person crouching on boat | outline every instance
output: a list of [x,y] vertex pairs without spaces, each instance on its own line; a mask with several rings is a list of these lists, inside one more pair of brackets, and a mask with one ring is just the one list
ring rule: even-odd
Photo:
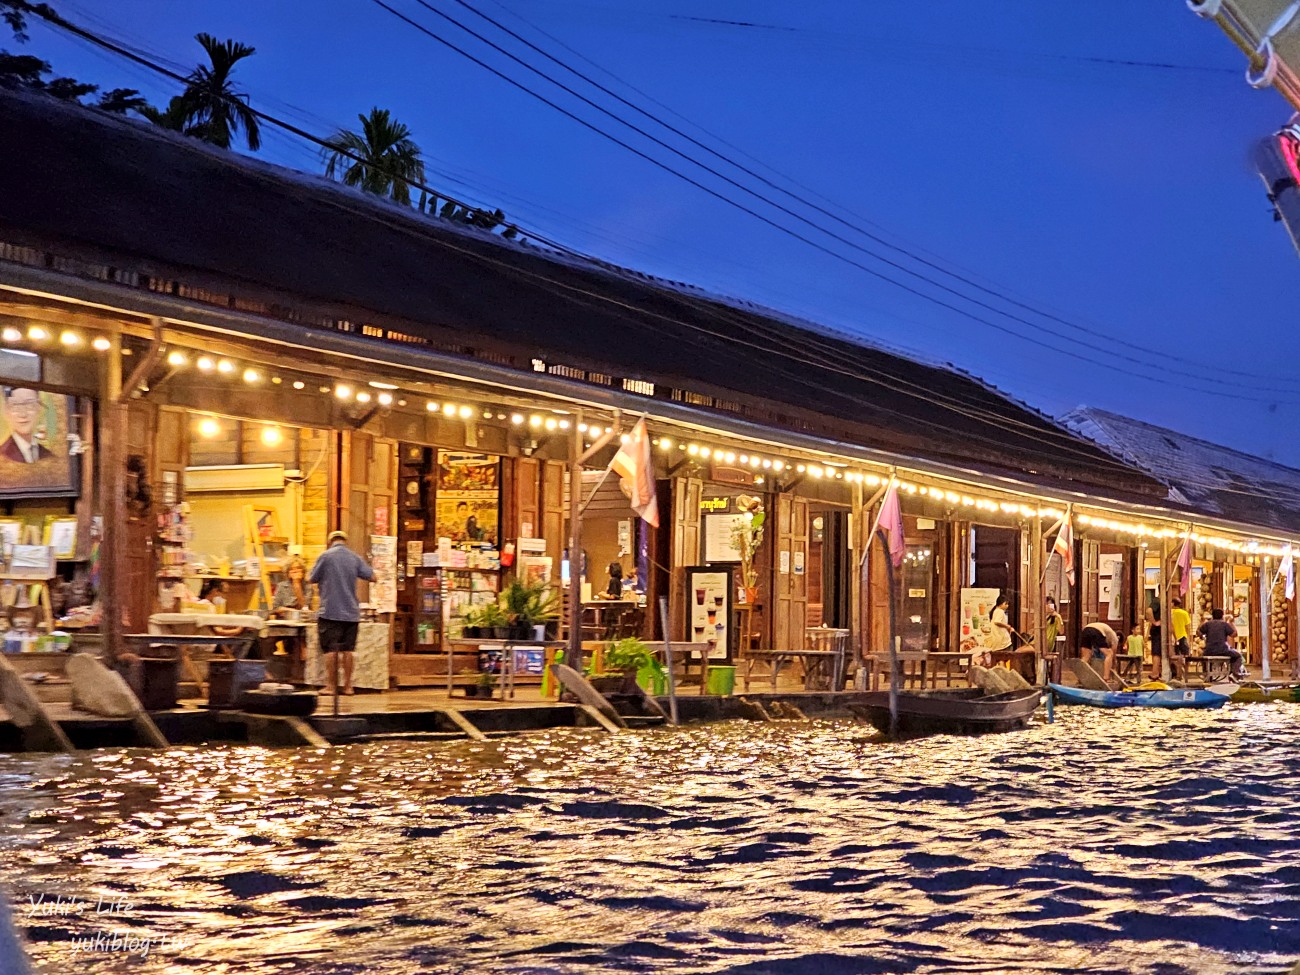
[[1102,679],[1105,683],[1110,684],[1116,650],[1119,644],[1119,637],[1113,629],[1103,622],[1093,622],[1084,627],[1080,636],[1080,649],[1085,652],[1085,660],[1095,666],[1095,661],[1102,660]]

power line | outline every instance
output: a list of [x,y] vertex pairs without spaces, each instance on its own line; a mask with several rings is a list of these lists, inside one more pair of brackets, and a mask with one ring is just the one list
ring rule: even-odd
[[[631,101],[552,54],[464,0],[454,0],[459,5],[611,98],[725,163],[846,228],[914,261],[1013,306],[1058,323],[1079,332],[1164,361],[1180,362],[1204,373],[1206,381],[1230,384],[1221,376],[1231,374],[1255,380],[1297,382],[1289,377],[1268,376],[1230,368],[1208,371],[1203,363],[1163,350],[1152,349],[1118,337],[1099,335],[1096,331],[1016,299],[1004,291],[993,289],[896,244],[846,219],[838,213],[785,188],[763,175],[729,157]],[[886,260],[886,264],[1015,321],[1065,340],[1063,335],[959,293],[907,268]],[[416,0],[420,5],[444,18],[572,94],[572,90],[510,54],[434,7],[426,0]],[[700,167],[793,216],[792,212],[736,183],[633,126],[634,130]],[[798,216],[805,223],[842,242],[856,246],[810,221]],[[1270,391],[1294,394],[1297,390],[1272,387]],[[598,109],[626,125],[627,121],[602,108]],[[855,248],[881,260],[886,259],[867,249]],[[587,104],[600,108],[582,96],[578,95]],[[682,17],[691,21],[710,18]],[[772,170],[788,182],[789,177]]]
[[[1105,359],[1098,359],[1036,339],[904,283],[820,243],[725,195],[581,117],[392,7],[384,0],[371,1],[410,26],[586,128],[646,161],[780,232],[887,283],[993,329],[1058,353],[1119,373],[1180,388],[1185,384],[1162,375],[1137,372]],[[931,279],[818,225],[807,218],[720,173],[597,104],[422,0],[415,0],[422,6],[487,44],[522,66],[608,116],[709,173],[842,243],[871,256],[887,265],[967,302],[1068,342],[1068,338]],[[1232,382],[1216,376],[1208,376],[1200,381],[1232,387]],[[1235,392],[1234,397],[1268,403],[1280,401],[1278,397],[1266,398],[1247,397]],[[1083,342],[1082,347],[1105,354],[1109,351]],[[1295,394],[1293,390],[1274,389],[1274,392]]]

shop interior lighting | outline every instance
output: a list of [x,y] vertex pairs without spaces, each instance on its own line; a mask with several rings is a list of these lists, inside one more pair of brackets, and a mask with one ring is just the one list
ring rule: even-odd
[[559,422],[559,428],[562,430],[568,430],[571,426],[571,422],[566,419],[561,419]]
[[261,381],[261,375],[253,368],[248,368],[243,371],[242,377],[244,382],[250,384],[255,384]]
[[380,405],[387,406],[391,405],[393,401],[393,397],[391,393],[384,390],[377,395],[377,400]]
[[445,403],[442,407],[442,411],[443,415],[450,418],[455,416],[456,412],[456,408],[454,404],[450,403]]
[[530,416],[528,421],[531,428],[541,428],[543,421],[541,416],[535,414]]
[[64,330],[60,335],[60,343],[64,346],[70,348],[74,348],[83,344],[83,338],[78,332],[71,330]]
[[280,376],[273,376],[271,380],[272,384],[279,385],[283,382]]
[[174,350],[167,355],[167,363],[174,368],[180,368],[186,365],[188,360],[184,353]]
[[522,425],[525,418],[520,414],[516,413],[511,415],[510,420],[511,424],[517,426]]
[[271,425],[263,428],[261,432],[260,438],[263,444],[269,447],[273,447],[279,445],[283,439],[283,434],[281,430],[278,426]]
[[671,450],[673,446],[673,441],[666,437],[664,437],[659,439],[658,446],[663,450]]
[[305,384],[302,380],[298,380],[293,382],[292,387],[296,390],[302,390],[305,388]]
[[198,426],[198,431],[201,436],[208,439],[212,439],[220,435],[221,431],[221,425],[215,418],[207,417],[199,421]]
[[584,423],[579,423],[578,427],[578,431],[584,433],[588,431],[588,424]]
[[101,336],[95,338],[91,344],[93,349],[100,352],[108,351],[111,347],[112,343],[108,338]]
[[351,398],[353,390],[348,385],[340,384],[334,388],[334,395],[341,400],[347,400]]
[[547,430],[554,431],[558,426],[558,420],[553,417],[545,419],[543,425]]
[[461,405],[458,410],[458,414],[461,419],[468,419],[472,417],[474,411],[472,407],[465,405]]
[[358,391],[356,395],[356,400],[361,403],[369,403],[372,398],[371,394],[367,391]]
[[438,412],[440,408],[440,404],[435,401],[430,400],[426,402],[426,410],[429,412]]
[[0,334],[0,338],[7,343],[15,343],[21,341],[23,336],[20,330],[12,326],[6,326]]
[[235,367],[233,363],[225,359],[220,359],[217,364],[217,372],[224,374],[230,374],[235,371]]

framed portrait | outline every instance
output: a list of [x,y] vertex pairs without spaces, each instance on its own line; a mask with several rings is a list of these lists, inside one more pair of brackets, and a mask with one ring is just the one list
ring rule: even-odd
[[0,385],[0,498],[75,496],[79,493],[79,456],[69,454],[70,425],[76,410],[76,398],[21,385]]
[[76,558],[78,519],[74,516],[59,517],[49,516],[46,520],[44,528],[44,544],[53,548],[55,553],[55,558],[59,560],[70,560]]

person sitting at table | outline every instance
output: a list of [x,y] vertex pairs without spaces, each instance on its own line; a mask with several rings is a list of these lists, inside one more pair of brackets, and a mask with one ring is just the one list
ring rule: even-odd
[[1093,622],[1084,627],[1080,635],[1080,650],[1085,662],[1092,664],[1099,660],[1103,662],[1102,680],[1109,685],[1113,668],[1115,653],[1119,643],[1119,637],[1113,629],[1103,622]]
[[[210,603],[215,613],[222,614],[226,612],[227,603],[228,585],[224,578],[207,578],[202,584],[198,601]],[[240,626],[208,626],[213,635],[231,637],[241,635],[245,629]],[[229,649],[226,645],[222,645],[222,649]]]
[[608,567],[609,581],[606,590],[606,595],[612,599],[619,599],[622,597],[623,577],[623,571],[620,563],[616,562],[611,562]]
[[1243,654],[1233,646],[1239,633],[1230,620],[1225,619],[1224,609],[1216,608],[1212,610],[1211,619],[1202,623],[1196,634],[1205,640],[1203,653],[1204,657],[1225,656],[1230,659],[1230,676],[1241,680],[1249,675],[1245,671]]
[[286,570],[286,578],[277,585],[273,596],[272,611],[279,616],[281,610],[305,610],[310,608],[310,586],[305,582],[306,574],[305,565],[300,556],[293,556]]

